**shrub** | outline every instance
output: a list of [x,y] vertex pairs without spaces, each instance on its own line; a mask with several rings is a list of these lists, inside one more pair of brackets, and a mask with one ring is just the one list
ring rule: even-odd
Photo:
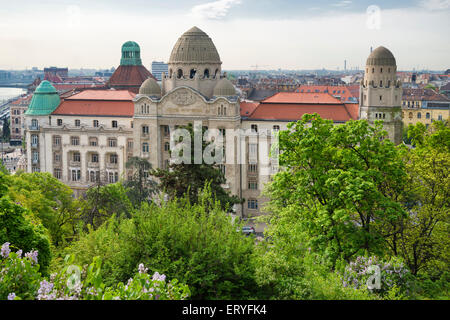
[[190,294],[189,288],[185,285],[179,283],[176,279],[166,283],[166,275],[155,272],[151,277],[143,264],[139,264],[138,271],[128,281],[126,285],[120,282],[111,286],[106,286],[103,282],[101,276],[101,261],[97,256],[91,264],[83,269],[79,266],[72,264],[74,256],[66,256],[65,261],[65,266],[60,272],[52,274],[49,279],[41,276],[37,262],[38,251],[26,253],[23,258],[21,249],[15,253],[10,250],[9,243],[4,243],[1,250],[0,271],[0,300],[16,300],[25,299],[30,300],[34,299],[41,300],[159,300],[179,300],[188,298]]
[[[343,274],[343,283],[344,287],[364,288],[367,287],[370,292],[383,296],[392,296],[391,290],[398,293],[399,295],[411,293],[412,277],[410,272],[400,259],[393,257],[388,261],[386,262],[375,256],[368,257],[358,256],[356,260],[347,265]],[[377,285],[376,274],[379,271],[379,281]]]

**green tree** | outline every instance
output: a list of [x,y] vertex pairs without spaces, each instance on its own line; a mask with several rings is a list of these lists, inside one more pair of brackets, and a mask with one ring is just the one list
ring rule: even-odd
[[2,142],[9,142],[10,138],[10,127],[9,118],[3,121],[2,138]]
[[81,264],[89,263],[94,256],[100,256],[103,262],[102,274],[106,284],[111,284],[118,281],[125,281],[133,275],[139,263],[144,263],[149,269],[150,274],[156,271],[166,274],[168,278],[175,278],[189,286],[193,299],[245,299],[257,290],[254,280],[254,266],[252,257],[254,246],[252,238],[243,236],[241,232],[237,232],[238,223],[232,223],[231,218],[214,199],[210,190],[200,193],[198,201],[193,204],[185,198],[169,200],[161,206],[154,203],[146,203],[129,219],[119,220],[113,217],[98,229],[82,235],[79,241],[73,244],[69,252],[76,256],[76,261]]
[[84,201],[81,205],[81,217],[85,224],[89,224],[95,229],[102,225],[111,216],[130,218],[133,210],[132,204],[127,195],[127,189],[120,183],[118,183],[103,185],[99,182],[97,185],[88,189],[84,197]]
[[[167,169],[157,169],[151,171],[151,175],[155,176],[160,182],[159,189],[167,194],[172,198],[180,198],[187,194],[190,201],[194,203],[197,201],[199,193],[207,182],[211,186],[212,193],[221,204],[224,209],[230,210],[233,204],[242,202],[237,196],[231,195],[228,191],[224,190],[222,186],[226,181],[224,176],[216,164],[206,164],[202,156],[201,164],[195,164],[193,151],[195,143],[194,130],[191,123],[188,126],[180,127],[188,130],[191,137],[191,147],[190,164],[184,162],[179,164],[171,163]],[[202,154],[208,146],[211,147],[213,143],[202,140]],[[202,138],[206,130],[202,127]]]
[[128,197],[135,207],[139,207],[142,202],[147,202],[151,201],[151,196],[156,193],[157,183],[149,178],[149,172],[151,169],[151,164],[148,160],[137,157],[133,157],[127,161],[126,166],[127,169],[131,170],[131,174],[128,178],[124,183],[125,188],[127,189],[127,193]]
[[281,131],[279,137],[280,165],[285,169],[275,175],[267,190],[267,194],[271,199],[267,207],[271,213],[269,217],[269,223],[272,227],[271,233],[275,236],[289,238],[291,234],[285,230],[295,229],[299,233],[298,240],[303,248],[309,248],[325,257],[334,269],[338,259],[344,259],[348,262],[355,254],[362,255],[367,254],[384,255],[386,246],[385,239],[392,233],[398,233],[398,230],[386,230],[385,226],[403,217],[407,214],[398,201],[406,179],[405,168],[397,148],[388,140],[380,122],[376,122],[374,126],[370,126],[367,121],[350,121],[342,125],[335,125],[329,120],[322,120],[318,114],[307,115],[295,123],[289,123],[287,131]]
[[6,182],[8,186],[8,194],[12,200],[31,211],[33,217],[31,219],[37,223],[41,222],[48,231],[53,244],[58,246],[67,241],[72,239],[76,231],[75,226],[79,218],[79,209],[78,204],[72,197],[73,191],[66,185],[54,177],[49,173],[39,173],[18,173],[6,177]]
[[445,271],[449,273],[450,257],[450,241],[448,236],[450,231],[450,211],[449,207],[450,201],[450,178],[449,174],[450,162],[450,128],[448,123],[434,122],[428,131],[421,123],[408,129],[416,147],[406,152],[404,160],[408,176],[405,192],[408,196],[404,201],[410,215],[398,222],[400,233],[389,238],[389,244],[394,254],[402,257],[405,261],[413,274],[417,275],[422,270],[428,271],[433,274],[441,274]]
[[16,249],[21,249],[25,252],[35,250],[39,250],[38,262],[39,260],[40,269],[43,274],[47,273],[51,258],[50,242],[46,234],[47,231],[42,224],[33,223],[29,218],[31,215],[27,209],[12,201],[7,192],[7,187],[4,174],[0,172],[0,243],[3,244],[9,242],[12,247]]

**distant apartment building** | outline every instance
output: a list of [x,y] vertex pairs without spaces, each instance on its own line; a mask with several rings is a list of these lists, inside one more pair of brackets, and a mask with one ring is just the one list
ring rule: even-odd
[[163,80],[162,79],[162,75],[163,71],[167,76],[168,72],[168,64],[161,62],[153,61],[152,63],[151,72],[155,78],[159,81]]
[[412,124],[414,125],[420,122],[428,126],[434,121],[439,121],[448,120],[450,116],[449,110],[450,104],[450,99],[443,95],[437,93],[431,89],[403,89],[402,101],[403,121],[405,126]]
[[10,106],[10,145],[21,145],[24,131],[24,114],[28,107],[30,103],[32,97],[31,93],[14,101],[10,103],[9,108]]

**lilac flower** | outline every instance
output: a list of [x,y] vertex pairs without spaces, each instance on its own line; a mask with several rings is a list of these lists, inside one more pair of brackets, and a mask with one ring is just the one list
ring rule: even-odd
[[17,257],[20,258],[22,257],[22,253],[23,251],[19,249],[16,253]]
[[1,248],[1,254],[4,258],[8,258],[9,256],[10,250],[9,246],[10,244],[11,243],[7,242],[3,244]]
[[32,262],[33,264],[33,261],[36,265],[38,262],[38,251],[34,250],[36,251],[30,251],[32,252],[25,253],[25,257],[29,258]]
[[148,269],[149,268],[145,268],[144,264],[143,263],[139,264],[138,269],[138,270],[140,274],[145,273],[147,273]]
[[163,274],[161,275],[157,272],[155,272],[152,278],[153,281],[160,281],[164,282],[166,278],[167,277]]
[[10,293],[8,296],[8,300],[14,300],[16,296],[16,294],[14,293]]
[[44,280],[40,282],[40,287],[38,291],[38,294],[37,299],[40,300],[53,300],[56,298],[56,294],[55,293],[51,293],[53,289],[53,283]]

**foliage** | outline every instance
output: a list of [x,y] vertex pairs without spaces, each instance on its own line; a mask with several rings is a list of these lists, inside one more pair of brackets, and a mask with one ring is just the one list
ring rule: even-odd
[[[151,171],[151,175],[159,179],[160,183],[159,189],[167,194],[172,198],[180,198],[188,195],[189,199],[192,203],[196,202],[199,194],[206,183],[209,183],[213,194],[220,202],[224,210],[231,210],[233,204],[242,202],[237,196],[231,195],[228,191],[224,190],[222,186],[226,181],[223,173],[219,170],[215,164],[208,164],[204,161],[203,156],[200,164],[195,164],[194,158],[195,140],[194,130],[191,123],[185,127],[180,127],[180,129],[185,129],[189,131],[191,138],[190,153],[190,164],[184,162],[179,164],[171,163],[167,169],[156,169]],[[206,148],[212,148],[213,142],[206,142],[202,140],[202,155]],[[202,137],[204,136],[206,129],[202,128]]]
[[22,258],[22,250],[19,249],[17,252],[12,252],[8,242],[3,243],[0,258],[0,300],[10,299],[16,296],[18,296],[24,299],[33,299],[34,293],[38,290],[41,277],[41,273],[39,271],[39,266],[37,263],[37,251],[26,253]]
[[[398,258],[391,258],[389,262],[386,262],[375,256],[367,257],[358,256],[355,260],[349,263],[345,268],[343,276],[343,283],[344,287],[350,286],[356,288],[368,287],[371,292],[383,296],[392,295],[394,290],[396,292],[395,296],[400,297],[404,294],[411,294],[412,278],[410,272]],[[379,286],[378,288],[376,277],[379,270]],[[394,295],[389,298],[394,298]]]
[[344,287],[340,278],[336,272],[331,272],[321,258],[293,243],[281,242],[276,241],[269,245],[265,244],[259,245],[255,273],[257,284],[265,291],[261,291],[259,297],[281,300],[287,299],[294,300],[364,300],[373,299],[369,292],[363,288]]
[[222,211],[219,203],[212,197],[210,189],[206,189],[199,197],[195,204],[190,203],[187,198],[171,200],[159,206],[155,204],[146,204],[130,219],[119,220],[112,218],[97,230],[81,236],[79,241],[73,244],[68,252],[75,254],[77,261],[84,264],[95,256],[100,256],[104,262],[103,272],[105,283],[109,284],[129,278],[140,262],[145,263],[151,271],[164,272],[167,276],[176,278],[189,285],[193,299],[243,299],[251,294],[256,288],[253,278],[254,273],[252,260],[253,240],[236,231],[239,225],[232,223],[229,215]]
[[40,264],[40,272],[46,275],[51,257],[50,242],[46,234],[46,229],[40,224],[34,224],[26,217],[29,215],[28,210],[11,201],[11,199],[7,196],[0,198],[0,243],[4,243],[8,242],[12,247],[21,249],[25,251],[29,251],[38,250],[40,254],[39,258]]
[[408,177],[405,187],[405,196],[404,200],[405,206],[409,211],[408,217],[402,219],[397,225],[398,233],[388,238],[388,242],[393,254],[401,256],[407,264],[413,274],[416,275],[422,271],[429,272],[436,279],[440,277],[443,272],[449,272],[450,258],[449,254],[450,248],[450,240],[448,236],[450,231],[450,211],[449,207],[450,191],[449,187],[450,183],[450,129],[449,125],[441,122],[434,122],[428,131],[421,125],[411,126],[408,131],[412,137],[416,147],[404,154],[404,160]]
[[9,253],[9,247],[6,242],[2,247],[2,258],[0,262],[0,275],[1,279],[0,294],[0,300],[20,300],[24,299],[51,300],[179,300],[188,298],[190,294],[189,289],[186,285],[181,284],[175,279],[166,283],[166,276],[155,272],[152,277],[147,273],[147,269],[143,264],[139,265],[138,271],[128,281],[126,285],[120,282],[111,286],[106,286],[103,282],[101,276],[101,260],[96,256],[90,265],[83,269],[79,266],[73,264],[73,256],[66,256],[65,261],[65,266],[60,272],[52,274],[49,279],[41,277],[37,263],[37,252],[28,253],[22,258],[21,252]]
[[72,197],[72,190],[49,173],[39,173],[18,173],[7,177],[8,193],[12,200],[31,211],[32,215],[31,219],[37,223],[42,222],[43,226],[48,230],[52,243],[57,246],[73,238],[75,231],[75,227],[76,223],[79,218],[78,203]]
[[133,206],[127,195],[127,189],[120,183],[111,184],[103,185],[99,184],[88,189],[85,196],[84,201],[81,205],[81,219],[87,224],[91,225],[95,229],[102,225],[109,217],[114,216],[119,217],[123,216],[128,218],[132,216]]
[[149,172],[151,169],[151,164],[148,160],[137,157],[133,157],[128,160],[125,167],[133,172],[124,183],[124,185],[127,190],[127,195],[134,207],[136,208],[140,206],[142,202],[151,202],[151,196],[156,193],[157,188],[157,184],[153,180],[149,178]]
[[273,227],[272,234],[279,236],[284,228],[295,228],[303,237],[304,245],[327,258],[334,266],[338,260],[342,258],[348,261],[355,255],[369,253],[382,254],[385,249],[385,225],[397,221],[406,214],[397,199],[403,188],[406,176],[403,163],[399,153],[393,144],[388,140],[380,122],[373,127],[366,121],[350,121],[342,125],[334,126],[331,120],[322,120],[319,115],[305,115],[297,122],[288,124],[288,130],[279,133],[280,165],[286,169],[275,175],[268,187],[267,194],[271,199],[267,208],[270,210],[269,223]]

